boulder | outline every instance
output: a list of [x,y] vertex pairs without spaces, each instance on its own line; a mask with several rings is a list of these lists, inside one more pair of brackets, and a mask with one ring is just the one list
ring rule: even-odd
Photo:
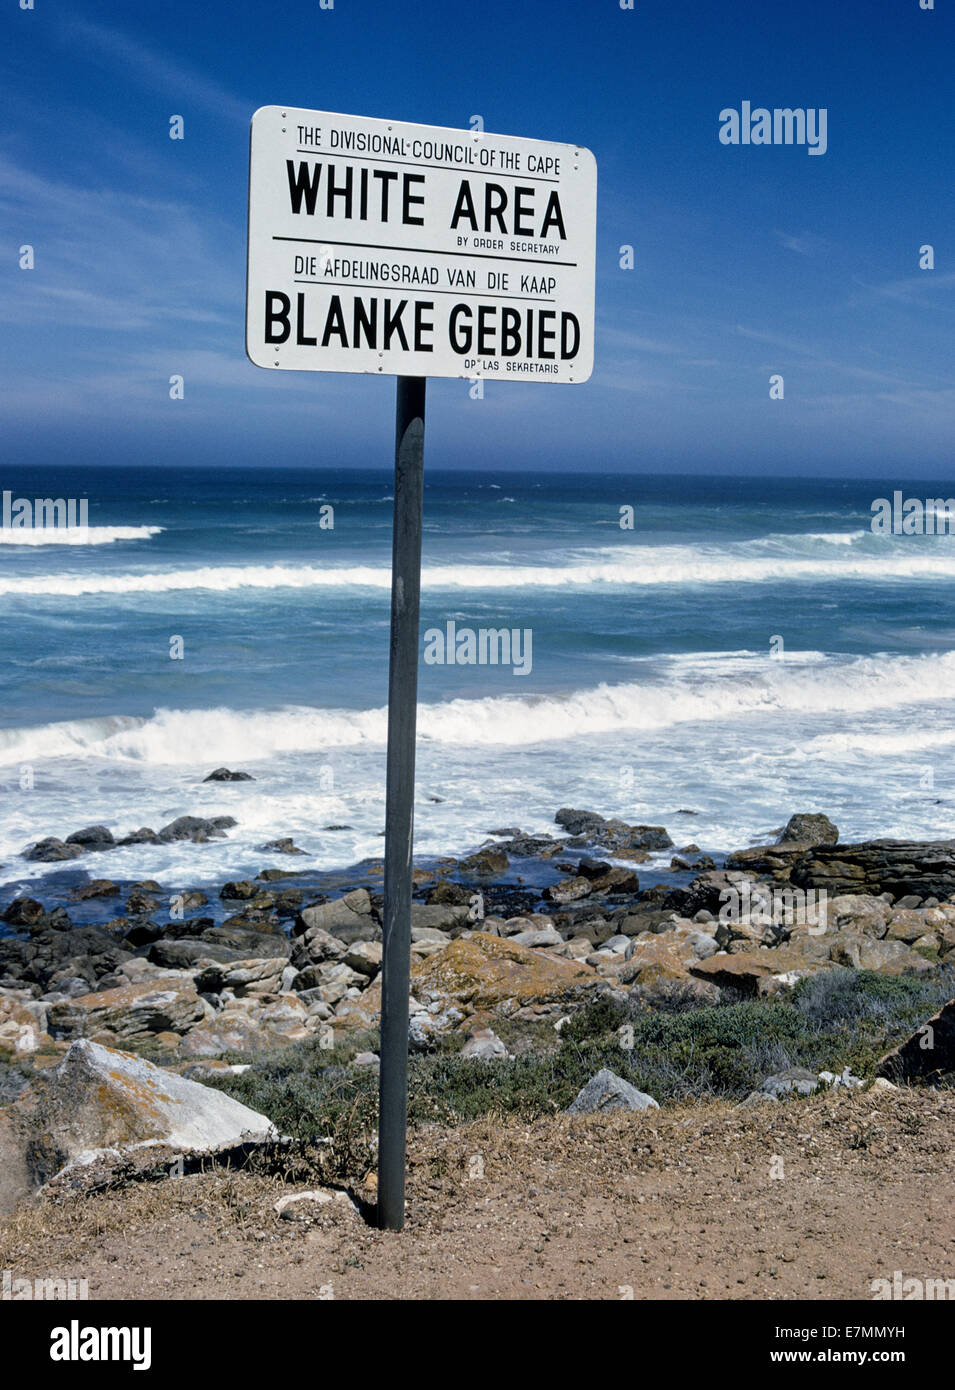
[[889,905],[881,898],[865,894],[841,894],[829,900],[827,916],[830,929],[841,930],[846,929],[879,938],[885,935],[887,921],[891,911]]
[[641,1111],[659,1108],[658,1102],[652,1097],[640,1091],[605,1067],[599,1071],[582,1089],[565,1113],[576,1115],[601,1113],[618,1110]]
[[100,825],[94,825],[82,829],[68,836],[65,844],[72,845],[78,845],[91,850],[100,850],[114,847],[116,842],[112,833],[107,827]]
[[196,978],[196,987],[203,993],[220,993],[224,990],[229,989],[238,997],[249,995],[276,994],[280,991],[285,963],[284,957],[268,956],[270,957],[242,959],[208,967]]
[[147,1146],[166,1145],[175,1153],[205,1153],[277,1137],[269,1118],[245,1107],[231,1097],[124,1052],[81,1040],[74,1042],[61,1063],[44,1071],[18,1099],[3,1112],[0,1136],[0,1213],[9,1213],[18,1200],[39,1188],[62,1170],[92,1163],[107,1151],[121,1154]]
[[159,1032],[184,1033],[206,1017],[206,1006],[199,997],[191,979],[171,975],[157,980],[147,980],[88,994],[52,1005],[48,1018],[48,1029],[55,1039],[72,1039],[88,1037],[142,1041]]
[[297,915],[294,931],[300,935],[313,928],[318,928],[349,944],[356,940],[373,940],[378,933],[378,925],[371,913],[372,905],[367,889],[357,889],[335,900],[308,905]]
[[579,875],[561,880],[557,883],[545,888],[543,896],[547,901],[557,903],[565,903],[579,900],[590,895],[592,891],[592,881],[585,876]]
[[40,902],[29,897],[21,896],[12,900],[0,916],[0,919],[9,925],[30,927],[40,922],[44,916],[44,908]]
[[261,921],[252,926],[225,923],[221,926],[206,928],[200,934],[202,940],[212,944],[225,946],[247,958],[262,958],[268,956],[276,956],[289,959],[293,946],[280,930],[273,930],[270,924]]
[[777,1100],[786,1095],[797,1094],[805,1096],[818,1090],[820,1082],[818,1074],[799,1067],[791,1067],[764,1079],[759,1088],[759,1091]]
[[617,818],[606,819],[596,813],[568,808],[561,808],[554,818],[570,835],[614,852],[627,850],[648,852],[672,848],[674,843],[663,826],[631,825]]
[[688,976],[688,966],[698,958],[690,945],[670,939],[670,934],[655,935],[643,934],[642,938],[627,938],[626,964],[619,976],[621,984],[647,985],[662,980],[686,980]]
[[461,1055],[464,1058],[490,1062],[508,1059],[509,1055],[504,1044],[490,1028],[473,1030],[462,1050]]
[[748,993],[761,994],[772,993],[782,985],[791,984],[803,976],[831,967],[828,962],[814,959],[811,953],[806,954],[783,947],[770,950],[743,951],[732,953],[721,952],[703,960],[695,961],[688,966],[690,974],[697,978],[710,981],[721,987],[730,986]]
[[524,930],[510,935],[509,940],[520,945],[537,948],[563,945],[563,939],[553,926],[549,926],[540,929]]
[[204,778],[202,782],[231,782],[255,780],[251,775],[240,771],[232,771],[224,767],[221,767],[216,769]]
[[94,879],[72,889],[70,895],[73,900],[80,901],[119,895],[121,890],[118,885],[108,879]]
[[146,827],[141,827],[122,838],[116,843],[120,846],[131,846],[146,843],[159,843],[159,838],[156,832],[150,828]]
[[146,958],[155,965],[172,970],[186,970],[204,963],[224,963],[242,958],[242,952],[200,939],[171,939],[162,937],[150,943]]
[[320,927],[314,927],[307,930],[295,943],[291,958],[293,964],[300,970],[312,965],[320,965],[326,961],[338,959],[344,956],[349,948],[346,944]]
[[918,974],[931,973],[934,967],[931,962],[900,940],[876,939],[860,933],[847,930],[840,933],[830,946],[830,959],[838,964],[852,968],[874,971],[885,975]]
[[766,877],[782,883],[789,882],[793,868],[807,853],[811,847],[805,844],[788,843],[752,847],[732,853],[725,860],[724,872],[735,871],[752,876]]
[[472,874],[480,876],[487,876],[506,871],[509,866],[509,861],[506,852],[497,847],[487,847],[460,861],[457,869],[464,874]]
[[838,840],[838,829],[824,813],[803,813],[793,815],[776,841],[778,845],[791,844],[814,845],[835,845]]
[[470,910],[468,906],[452,904],[424,903],[411,903],[411,921],[412,931],[423,929],[432,929],[447,933],[458,932],[475,924],[470,921]]
[[892,895],[894,901],[912,894],[920,899],[933,897],[943,900],[955,892],[955,840],[933,841],[911,841],[884,839],[837,846],[817,846],[805,852],[792,868],[791,882],[805,888],[826,889],[831,898],[842,894]]
[[301,1007],[301,1013],[292,1013],[292,996],[283,996],[281,1000],[263,1007],[249,1008],[250,1000],[237,1000],[218,1012],[213,1019],[192,1029],[183,1036],[178,1051],[180,1056],[198,1058],[214,1057],[224,1052],[252,1053],[277,1049],[302,1041],[310,1035],[307,1028],[308,1008],[301,1000],[294,999]]
[[383,953],[383,946],[381,942],[356,941],[349,947],[343,959],[345,965],[360,975],[372,978],[377,974],[381,966]]
[[184,840],[203,840],[220,837],[225,830],[236,826],[237,822],[232,816],[223,816],[208,818],[186,815],[175,819],[160,830],[157,837],[159,841],[166,843]]
[[289,855],[304,855],[306,852],[300,848],[295,846],[291,837],[283,837],[265,843],[258,847],[260,851],[281,853]]
[[219,896],[221,900],[252,900],[260,890],[256,884],[248,880],[239,881],[230,881],[224,884],[220,891]]
[[[411,992],[432,1020],[439,1019],[438,1031],[450,1029],[479,1015],[482,1020],[477,1026],[487,1026],[485,1015],[522,1018],[545,1017],[589,998],[601,981],[599,975],[589,966],[539,951],[487,933],[475,932],[457,939],[434,955],[412,961]],[[381,986],[379,978],[356,1000],[344,1000],[336,1014],[336,1021],[347,1027],[369,1027],[380,1016]]]
[[572,836],[589,835],[607,825],[604,817],[591,811],[578,810],[571,808],[560,808],[554,818],[555,822]]
[[55,837],[48,837],[27,847],[22,854],[24,858],[33,862],[60,862],[80,857],[84,852],[84,846],[74,843],[69,845]]

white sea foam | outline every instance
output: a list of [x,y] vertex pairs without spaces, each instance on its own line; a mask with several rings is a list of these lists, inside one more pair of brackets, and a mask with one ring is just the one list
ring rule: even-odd
[[[823,582],[861,581],[874,582],[955,579],[955,553],[908,550],[898,547],[836,559],[745,555],[737,548],[708,552],[692,547],[647,546],[571,555],[563,564],[485,565],[468,563],[425,566],[421,586],[434,591],[546,588],[564,590],[591,587],[654,587],[664,585],[713,585],[800,581]],[[226,592],[244,589],[389,589],[391,577],[388,565],[315,566],[255,565],[224,565],[165,571],[4,577],[0,582],[0,596],[52,596],[150,594],[199,590]]]
[[[835,718],[948,700],[955,685],[955,652],[915,658],[877,657],[828,659],[817,663],[731,655],[727,671],[710,658],[695,672],[686,659],[676,662],[658,679],[604,685],[563,695],[530,695],[459,699],[419,706],[419,741],[455,747],[519,747],[598,735],[659,733],[691,722],[729,722],[756,716],[785,719],[802,715]],[[105,717],[0,731],[0,765],[61,757],[96,757],[126,763],[203,766],[207,763],[258,760],[289,753],[315,753],[384,745],[387,727],[387,709],[347,710],[292,706],[274,710],[238,711],[227,708],[200,710],[159,709],[151,718]]]
[[36,547],[50,545],[103,545],[123,541],[149,539],[165,530],[162,526],[67,526],[63,527],[0,527],[0,545],[8,545]]

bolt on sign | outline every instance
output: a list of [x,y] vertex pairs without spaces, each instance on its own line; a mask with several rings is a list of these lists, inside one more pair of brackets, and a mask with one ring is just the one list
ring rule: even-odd
[[593,369],[596,196],[596,160],[581,146],[270,105],[255,112],[251,128],[246,347],[252,363],[267,368],[517,381],[585,382]]

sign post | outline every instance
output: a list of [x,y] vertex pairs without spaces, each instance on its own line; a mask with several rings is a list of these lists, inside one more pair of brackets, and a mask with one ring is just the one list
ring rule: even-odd
[[379,1130],[378,1225],[399,1231],[404,1224],[413,824],[425,399],[426,377],[582,383],[593,367],[596,165],[592,152],[578,146],[273,105],[256,110],[251,124],[247,286],[246,352],[261,368],[397,375],[397,394],[387,770]]
[[404,1225],[413,826],[424,439],[426,379],[400,376],[397,385],[386,808],[381,1032],[379,1094],[378,1224],[385,1229],[400,1230]]

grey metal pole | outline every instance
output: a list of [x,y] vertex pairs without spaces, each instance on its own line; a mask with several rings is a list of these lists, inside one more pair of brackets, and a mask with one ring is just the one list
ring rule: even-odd
[[378,1221],[381,1229],[402,1230],[405,1214],[405,1191],[413,827],[424,440],[426,378],[399,376],[397,382],[395,471],[387,765],[381,1032],[379,1098]]

